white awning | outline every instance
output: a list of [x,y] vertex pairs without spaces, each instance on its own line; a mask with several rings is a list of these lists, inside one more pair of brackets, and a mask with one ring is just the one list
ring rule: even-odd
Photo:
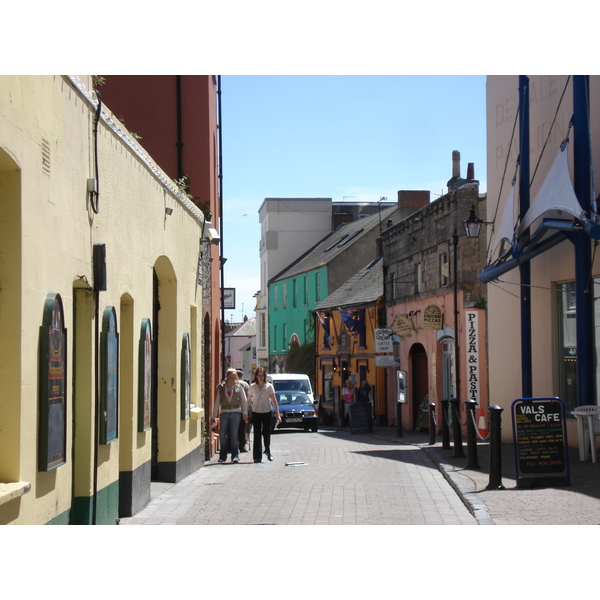
[[542,217],[563,219],[571,217],[578,218],[582,215],[583,211],[574,191],[569,173],[567,143],[563,144],[548,173],[520,226],[519,231],[522,232],[529,227],[538,219]]

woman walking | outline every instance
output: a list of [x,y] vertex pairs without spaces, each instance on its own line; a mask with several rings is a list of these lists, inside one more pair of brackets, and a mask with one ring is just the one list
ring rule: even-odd
[[218,416],[220,412],[220,429],[219,434],[220,448],[219,463],[226,462],[228,451],[231,453],[232,463],[239,463],[239,427],[241,419],[247,421],[248,408],[246,396],[243,388],[239,383],[236,369],[231,368],[227,370],[225,381],[218,385],[212,420],[214,422],[219,421]]
[[264,368],[258,367],[255,372],[254,380],[250,387],[248,394],[249,402],[249,406],[252,412],[252,423],[254,431],[253,446],[253,458],[255,463],[262,462],[262,441],[264,438],[265,454],[270,462],[273,460],[270,450],[271,424],[272,406],[275,410],[275,417],[278,424],[281,420],[274,388],[271,383],[266,381],[266,372]]
[[354,385],[351,379],[347,379],[343,388],[342,389],[342,397],[344,404],[344,416],[347,423],[350,424],[351,412],[350,406],[355,402],[355,394]]

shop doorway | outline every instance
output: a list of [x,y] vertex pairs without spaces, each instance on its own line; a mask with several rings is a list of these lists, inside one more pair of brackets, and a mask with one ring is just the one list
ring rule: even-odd
[[411,400],[412,410],[412,428],[415,429],[421,406],[424,399],[426,400],[428,393],[428,361],[425,349],[422,344],[414,344],[411,348],[409,356],[411,367],[410,376],[411,374],[411,382],[412,396]]

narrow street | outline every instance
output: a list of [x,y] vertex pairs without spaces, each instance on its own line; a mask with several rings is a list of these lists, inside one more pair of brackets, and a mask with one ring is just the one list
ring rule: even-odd
[[216,456],[205,466],[175,485],[153,484],[158,495],[137,515],[121,520],[121,525],[475,525],[476,520],[427,455],[417,447],[378,440],[368,434],[352,434],[347,431],[334,429],[321,429],[318,433],[290,430],[277,432],[273,435],[271,448],[275,461],[255,464],[250,452],[242,453],[240,464],[218,464]]

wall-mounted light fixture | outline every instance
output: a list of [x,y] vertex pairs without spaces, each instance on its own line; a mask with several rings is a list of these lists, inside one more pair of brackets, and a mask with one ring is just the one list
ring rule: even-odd
[[165,214],[168,216],[172,215],[173,211],[173,209],[169,207],[166,207],[165,210]]
[[204,221],[203,225],[202,240],[203,242],[211,244],[218,244],[220,241],[220,237],[217,231],[213,226],[212,222],[208,221]]
[[478,238],[480,233],[481,226],[484,224],[491,224],[490,222],[486,222],[479,218],[477,216],[474,209],[474,205],[472,205],[469,214],[468,218],[464,220],[465,231],[468,238]]

